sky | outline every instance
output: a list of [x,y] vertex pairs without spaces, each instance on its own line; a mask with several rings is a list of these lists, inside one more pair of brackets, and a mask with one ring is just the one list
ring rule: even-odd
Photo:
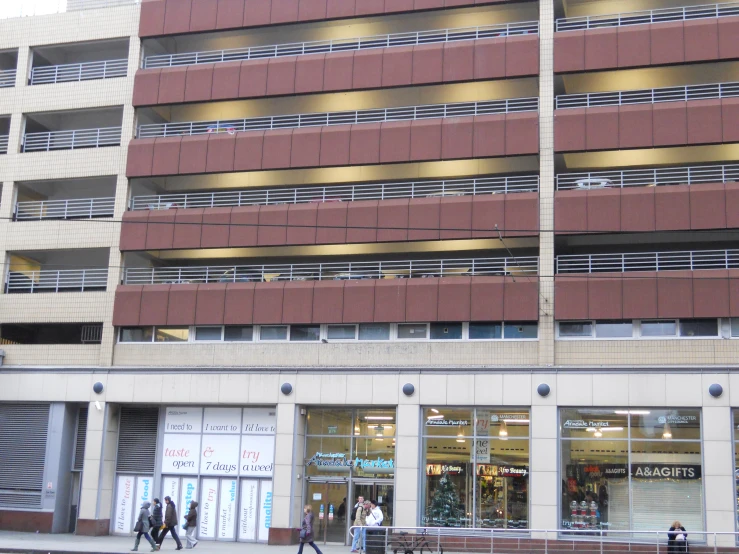
[[0,0],[0,19],[14,17],[58,12],[66,10],[66,0]]

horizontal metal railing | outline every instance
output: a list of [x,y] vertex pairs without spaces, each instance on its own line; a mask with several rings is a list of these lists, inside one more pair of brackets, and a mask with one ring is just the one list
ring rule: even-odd
[[556,256],[556,273],[585,273],[608,272],[653,271],[687,270],[734,269],[739,268],[739,249],[724,250],[622,253],[618,254],[564,255]]
[[492,194],[538,191],[539,175],[526,175],[470,179],[385,183],[293,188],[280,188],[256,190],[227,191],[208,193],[190,193],[138,196],[131,199],[131,210],[137,210],[204,208],[255,205],[313,203],[403,198],[419,198]]
[[425,105],[361,110],[351,111],[272,116],[243,119],[139,125],[137,138],[145,138],[195,135],[221,132],[236,133],[234,132],[338,125],[372,123],[391,121],[399,121],[523,112],[538,111],[538,98],[518,98],[489,101]]
[[564,31],[579,30],[608,27],[614,27],[677,21],[723,17],[739,15],[739,2],[724,3],[649,10],[616,14],[561,18],[556,20],[556,31]]
[[121,127],[110,127],[106,128],[69,130],[61,131],[28,133],[24,135],[23,152],[75,149],[84,148],[94,148],[108,146],[119,146],[121,139]]
[[517,258],[479,258],[457,259],[342,262],[292,264],[170,267],[142,268],[128,268],[124,271],[123,284],[172,284],[195,283],[261,282],[270,281],[341,280],[488,275],[536,275],[538,271],[538,256]]
[[649,89],[560,95],[556,97],[556,109],[625,105],[632,104],[642,104],[696,100],[735,97],[739,97],[739,82],[730,82],[732,83],[707,84]]
[[0,154],[6,154],[8,149],[8,139],[9,139],[8,135],[0,135]]
[[714,183],[721,183],[739,181],[739,165],[726,165],[640,169],[579,173],[557,174],[556,179],[557,190],[642,186],[655,186],[685,184]]
[[23,201],[17,202],[14,215],[16,220],[73,219],[89,219],[97,217],[111,217],[114,213],[115,198],[111,197],[91,198],[66,200],[34,201]]
[[36,67],[32,69],[30,79],[30,84],[34,85],[54,83],[79,81],[123,77],[127,76],[127,67],[128,63],[127,59],[118,59],[116,60],[111,60],[49,66]]
[[43,270],[31,271],[8,271],[6,285],[6,293],[24,293],[47,292],[103,290],[107,287],[108,268],[95,268],[93,269]]
[[473,27],[444,29],[390,34],[364,37],[249,47],[233,49],[147,56],[144,60],[143,68],[154,68],[213,63],[314,54],[437,43],[533,34],[538,34],[538,21],[531,21]]
[[16,69],[11,69],[7,70],[0,70],[0,88],[14,87],[16,79]]

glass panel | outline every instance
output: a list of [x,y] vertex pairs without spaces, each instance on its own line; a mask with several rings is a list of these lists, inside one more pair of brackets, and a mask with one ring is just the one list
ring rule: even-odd
[[[347,511],[346,506],[346,501],[348,485],[343,483],[308,482],[306,503],[312,506],[314,517],[314,540],[318,543],[335,542],[344,543],[346,539],[346,525],[345,516]],[[343,517],[339,517],[339,513],[343,506]]]
[[189,327],[183,327],[181,328],[156,328],[155,337],[155,342],[187,342],[189,335]]
[[657,439],[661,440],[678,439],[685,439],[700,440],[701,436],[700,410],[692,410],[688,409],[672,410],[648,409],[650,410],[632,410],[631,419],[631,439]]
[[423,526],[442,527],[471,527],[473,523],[472,516],[472,504],[474,481],[474,469],[471,460],[472,440],[452,437],[450,438],[424,438],[425,464],[425,482],[421,521]]
[[120,338],[120,342],[152,342],[153,336],[153,327],[131,327],[125,328],[121,328]]
[[494,339],[498,339],[502,338],[502,323],[469,323],[469,337],[471,340]]
[[[396,413],[395,409],[383,409],[363,410],[359,409],[357,413],[356,420],[354,426],[354,433],[363,436],[394,437],[396,429]],[[377,429],[379,425],[382,429]]]
[[260,326],[260,340],[266,341],[277,340],[287,340],[287,326]]
[[430,323],[430,338],[433,340],[456,339],[462,339],[462,323]]
[[290,341],[320,341],[320,326],[300,326],[292,325],[290,328]]
[[394,476],[395,454],[395,439],[391,437],[356,437],[354,443],[354,450],[353,454],[354,466],[354,475],[357,477],[388,478],[392,479]]
[[307,476],[339,477],[348,477],[352,462],[351,437],[333,436],[320,437],[310,436],[306,438],[306,472]]
[[359,324],[359,340],[389,340],[390,330],[390,324]]
[[599,439],[601,443],[608,439],[628,438],[628,412],[614,409],[561,409],[560,414],[560,426],[561,436],[582,439]]
[[632,322],[608,321],[598,321],[596,324],[596,337],[601,338],[631,338],[633,334],[633,326]]
[[468,437],[472,437],[474,430],[472,425],[473,419],[473,414],[472,409],[439,407],[440,408],[428,408],[424,410],[424,423],[422,431],[423,435],[440,435],[449,436],[462,435]]
[[641,321],[641,337],[675,336],[677,332],[677,325],[675,321]]
[[344,435],[349,436],[360,430],[354,430],[352,409],[309,409],[307,416],[307,435]]
[[536,339],[538,335],[537,332],[537,323],[524,323],[506,322],[504,325],[504,339]]
[[510,437],[528,437],[529,431],[529,414],[528,410],[487,410],[478,408],[476,411],[475,426],[474,430],[477,437],[488,437],[497,438],[505,440]]
[[694,319],[692,320],[680,320],[680,335],[684,337],[714,337],[718,336],[718,319]]
[[356,339],[356,325],[329,325],[327,338],[337,340],[352,340]]
[[224,329],[224,341],[253,341],[253,327],[249,326],[226,326]]
[[731,336],[734,337],[739,337],[739,318],[732,318],[731,321]]
[[[477,448],[476,490],[476,526],[483,528],[498,528],[521,529],[528,528],[528,499],[529,463],[528,441],[509,442],[500,441],[485,441],[491,444],[490,452]],[[516,450],[512,455],[509,450]]]
[[397,332],[398,339],[425,339],[427,335],[427,324],[399,324]]
[[220,341],[222,333],[222,327],[196,327],[195,340],[202,341]]
[[585,322],[559,322],[559,337],[590,337],[593,333],[593,326],[592,322],[589,321]]

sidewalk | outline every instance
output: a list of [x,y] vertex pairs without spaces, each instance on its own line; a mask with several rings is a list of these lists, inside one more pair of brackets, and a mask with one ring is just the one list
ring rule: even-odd
[[[98,537],[79,536],[68,534],[41,534],[0,531],[0,554],[52,554],[128,553],[134,545],[134,537],[118,537],[114,536]],[[229,542],[200,541],[192,553],[222,554],[296,554],[299,546],[268,546],[264,544]],[[348,554],[351,547],[331,544],[329,545],[317,544],[324,554]],[[167,537],[160,552],[166,553],[175,552],[175,543]],[[149,552],[150,548],[142,536],[139,552]],[[304,554],[315,554],[311,546],[305,545]],[[181,539],[184,544],[184,533]]]

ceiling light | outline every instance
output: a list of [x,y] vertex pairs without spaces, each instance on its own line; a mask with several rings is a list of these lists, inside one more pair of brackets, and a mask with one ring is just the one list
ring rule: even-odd
[[594,437],[599,438],[603,436],[603,435],[601,431],[602,430],[596,429],[594,433]]
[[664,428],[663,435],[662,433],[662,438],[667,440],[672,439],[672,436],[671,429],[668,423],[665,423]]
[[622,431],[625,429],[622,427],[607,427],[599,429],[603,432],[617,432]]
[[429,409],[434,413],[437,414],[440,412],[437,409],[433,408]]
[[436,419],[443,419],[444,416],[440,414],[441,415],[427,416],[428,421],[429,420]]
[[618,415],[649,415],[651,412],[647,410],[616,410],[614,413]]
[[508,423],[506,424],[528,423],[531,421],[528,419],[502,419],[501,421]]
[[365,420],[386,420],[390,421],[394,419],[394,417],[392,416],[367,416],[366,415]]
[[505,421],[504,419],[501,423],[499,431],[499,437],[507,439],[508,435],[507,426]]

